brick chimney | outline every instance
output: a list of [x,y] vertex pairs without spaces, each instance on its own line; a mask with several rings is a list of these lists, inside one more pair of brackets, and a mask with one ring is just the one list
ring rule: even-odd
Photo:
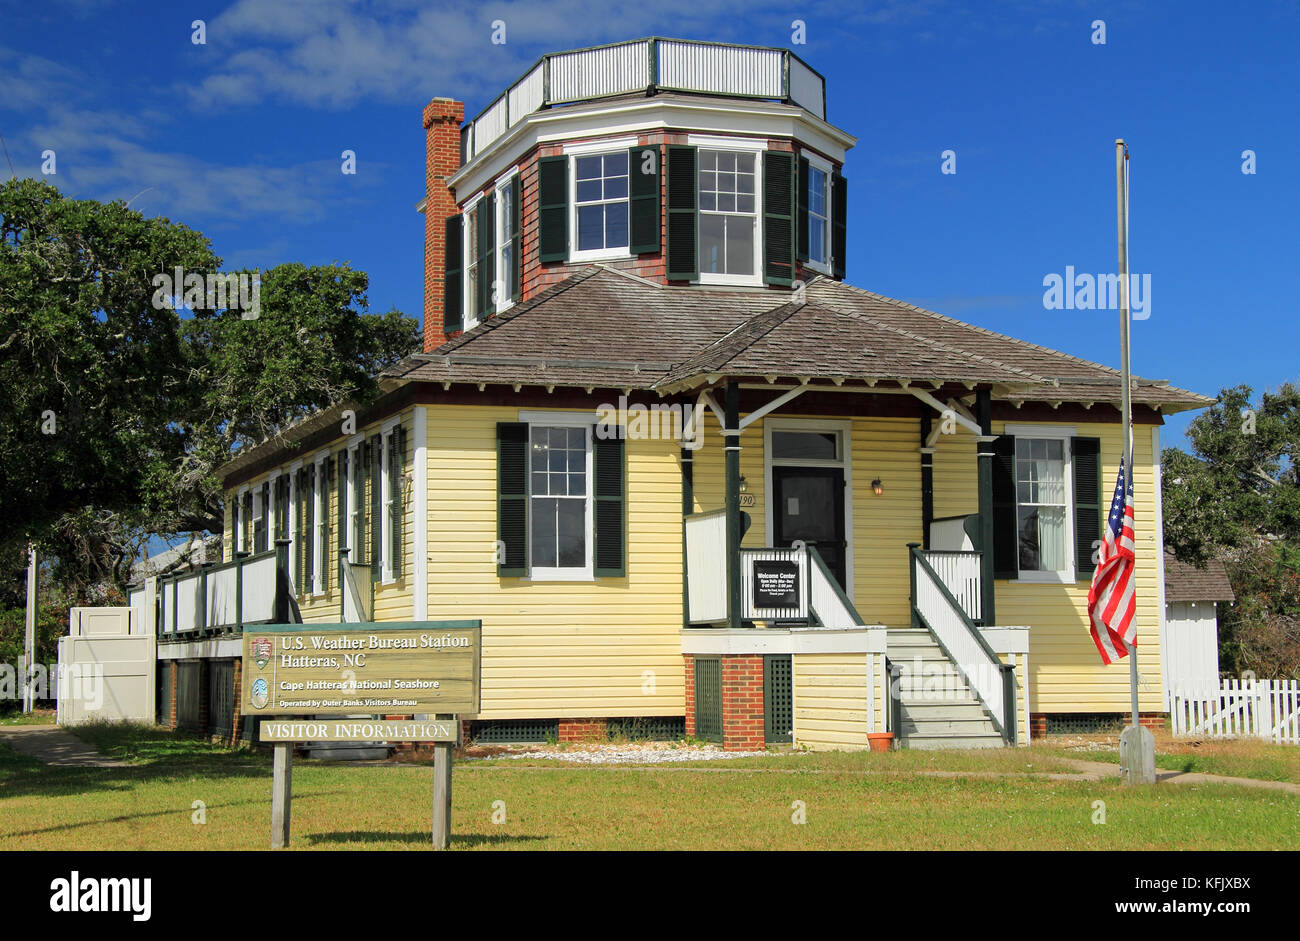
[[445,183],[460,167],[460,129],[465,113],[465,103],[445,98],[433,98],[423,111],[423,125],[426,130],[426,190],[424,212],[425,219],[424,348],[426,352],[435,349],[448,339],[443,330],[445,218],[458,212],[455,197]]

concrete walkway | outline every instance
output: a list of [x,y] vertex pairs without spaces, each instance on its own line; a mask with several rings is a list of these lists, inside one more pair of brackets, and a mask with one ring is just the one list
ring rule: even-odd
[[11,747],[16,751],[52,766],[104,768],[127,767],[129,763],[106,758],[96,749],[54,725],[0,726],[0,742]]
[[[1190,784],[1226,784],[1258,789],[1279,791],[1300,796],[1300,784],[1290,782],[1274,781],[1209,774],[1198,772],[1188,772],[1162,769],[1156,768],[1157,783]],[[1119,777],[1120,769],[1118,764],[1061,758],[1073,767],[1097,780]]]

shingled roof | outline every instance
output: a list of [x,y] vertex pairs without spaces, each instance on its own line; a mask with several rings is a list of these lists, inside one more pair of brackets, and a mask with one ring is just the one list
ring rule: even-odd
[[[997,398],[1016,401],[1105,402],[1119,399],[1118,370],[967,324],[921,308],[818,276],[800,293],[662,285],[602,266],[590,266],[431,352],[410,357],[383,374],[389,380],[599,386],[675,392],[707,385],[718,375],[899,382],[953,382],[991,385]],[[1156,381],[1134,378],[1133,401],[1172,412],[1208,405],[1212,399]]]
[[1165,598],[1167,603],[1198,601],[1235,601],[1235,596],[1224,563],[1218,559],[1210,559],[1203,568],[1179,561],[1168,551],[1165,555]]

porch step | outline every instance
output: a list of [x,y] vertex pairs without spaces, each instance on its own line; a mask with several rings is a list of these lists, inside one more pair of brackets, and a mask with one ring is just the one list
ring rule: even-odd
[[887,651],[890,661],[900,667],[901,705],[901,728],[897,731],[901,747],[920,749],[1003,747],[1004,743],[991,718],[929,631],[915,628],[892,629],[888,631]]

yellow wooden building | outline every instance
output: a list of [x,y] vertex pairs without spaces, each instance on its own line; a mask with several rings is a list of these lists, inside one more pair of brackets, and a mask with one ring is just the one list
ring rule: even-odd
[[[239,683],[234,648],[243,622],[481,619],[483,626],[482,713],[466,718],[479,739],[578,738],[611,730],[690,735],[741,750],[785,742],[812,748],[867,748],[875,735],[912,747],[1020,744],[1055,722],[1092,723],[1128,709],[1128,666],[1103,666],[1088,632],[1086,606],[1095,548],[1117,476],[1121,445],[1118,372],[845,284],[847,184],[842,168],[854,138],[827,122],[822,77],[789,51],[651,39],[545,57],[471,122],[450,98],[426,107],[426,349],[384,373],[381,398],[364,408],[343,402],[238,455],[222,470],[227,502],[223,565],[156,586],[164,697],[174,717]],[[1162,416],[1209,402],[1165,383],[1138,379],[1133,390],[1141,711],[1163,711],[1159,635],[1164,607],[1158,461]],[[221,579],[240,585],[237,624],[207,589]]]

